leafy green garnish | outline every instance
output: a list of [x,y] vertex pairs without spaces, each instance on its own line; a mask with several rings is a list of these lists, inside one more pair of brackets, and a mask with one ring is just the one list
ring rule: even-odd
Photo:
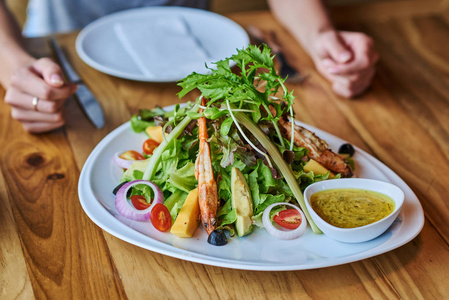
[[[294,96],[293,91],[288,92],[284,84],[285,80],[278,75],[273,62],[273,57],[270,49],[266,45],[261,49],[251,44],[249,47],[238,51],[238,53],[224,60],[215,63],[216,69],[210,68],[212,74],[203,74],[193,73],[178,83],[183,89],[177,94],[181,98],[194,89],[199,89],[204,97],[210,100],[208,104],[209,106],[216,101],[225,99],[240,109],[243,103],[251,110],[252,120],[256,123],[261,120],[260,108],[263,108],[267,114],[263,119],[272,122],[282,146],[284,146],[284,141],[281,135],[278,125],[278,120],[288,108],[290,114],[293,118],[293,110],[290,109],[293,103]],[[214,113],[205,111],[205,116],[210,119],[213,119],[221,116],[215,107]],[[240,75],[233,73],[230,67],[230,61],[234,61],[240,69]],[[283,92],[280,97],[276,97],[279,91]],[[270,112],[270,107],[275,111],[274,115]],[[287,103],[287,106],[282,105],[283,102]]]

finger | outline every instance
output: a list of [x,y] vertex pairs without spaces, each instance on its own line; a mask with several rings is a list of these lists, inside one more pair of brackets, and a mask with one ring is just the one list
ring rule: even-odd
[[49,58],[43,58],[36,61],[34,65],[33,63],[33,68],[40,74],[41,74],[45,82],[46,82],[50,85],[56,87],[62,87],[64,84],[64,82],[62,70],[58,64],[57,64]]
[[376,53],[375,55],[371,56],[364,55],[359,57],[350,63],[342,65],[335,66],[332,70],[328,70],[333,74],[344,75],[348,75],[355,74],[360,72],[365,71],[371,68],[374,68],[375,63],[377,62],[378,56]]
[[66,99],[76,91],[77,85],[72,83],[66,84],[61,87],[53,87],[48,84],[40,77],[36,74],[32,72],[28,69],[23,69],[13,75],[11,81],[11,85],[15,88],[27,94],[36,96],[41,99],[51,100],[55,100]]
[[369,69],[374,67],[379,58],[378,53],[372,48],[365,45],[358,45],[353,48],[354,57],[353,60],[345,64],[340,64],[335,66],[329,71],[334,74],[344,75],[356,73]]
[[64,122],[55,123],[37,122],[22,122],[22,125],[25,130],[31,133],[41,133],[50,131],[58,128],[63,126]]
[[[24,94],[16,89],[12,88],[7,91],[5,98],[5,103],[15,107],[27,110],[33,110],[35,109],[32,103],[33,99],[32,95]],[[36,108],[37,111],[45,113],[55,113],[59,111],[63,106],[66,100],[47,101],[49,100],[39,99]]]
[[316,67],[320,74],[325,77],[328,81],[333,82],[340,76],[332,74],[328,70],[320,61],[315,61]]
[[[327,38],[323,40],[324,46],[329,55],[330,59],[339,64],[345,63],[349,61],[353,58],[353,54],[350,48],[347,47],[344,42],[341,38],[337,33],[328,34]],[[322,63],[325,65],[331,62],[325,59]]]
[[342,78],[340,77],[335,79],[333,83],[333,88],[336,93],[345,97],[350,98],[357,96],[364,92],[370,85],[375,73],[373,69],[373,71],[367,72],[361,76],[355,81],[348,81],[348,78]]
[[369,86],[369,84],[361,84],[352,88],[349,87],[341,82],[337,81],[333,83],[332,88],[336,94],[337,94],[346,98],[352,98],[361,95]]
[[348,75],[337,75],[329,73],[324,67],[317,63],[317,68],[320,73],[328,80],[332,83],[333,90],[338,94],[344,97],[349,98],[356,96],[364,92],[369,86],[375,74],[375,68],[373,67],[368,70],[354,74]]
[[64,122],[64,115],[62,110],[58,112],[54,113],[45,113],[37,111],[27,110],[15,107],[11,107],[11,116],[15,119],[21,122],[38,122],[53,123],[57,123]]
[[371,69],[361,72],[354,74],[342,76],[340,75],[333,75],[333,80],[331,81],[338,81],[346,86],[351,89],[364,84],[368,85],[370,84],[375,73],[375,69],[371,67]]

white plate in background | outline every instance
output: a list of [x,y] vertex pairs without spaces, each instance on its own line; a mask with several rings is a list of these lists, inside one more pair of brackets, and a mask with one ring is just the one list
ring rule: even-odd
[[79,33],[76,42],[76,50],[81,59],[93,68],[110,75],[127,79],[150,82],[172,82],[182,79],[193,71],[200,73],[207,73],[206,62],[210,68],[215,66],[210,63],[215,62],[231,56],[238,49],[245,48],[249,43],[248,35],[243,28],[233,21],[221,15],[205,10],[181,7],[146,7],[127,10],[102,17],[88,25]]

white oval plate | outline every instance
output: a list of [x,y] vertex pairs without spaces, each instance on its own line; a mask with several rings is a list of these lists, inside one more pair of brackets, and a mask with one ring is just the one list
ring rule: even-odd
[[[81,204],[87,215],[102,229],[123,240],[140,247],[162,254],[193,262],[222,267],[238,269],[274,271],[312,269],[333,266],[358,261],[387,252],[403,245],[418,235],[424,224],[424,214],[418,198],[402,179],[381,162],[357,147],[354,159],[356,163],[357,177],[377,179],[395,184],[405,192],[405,201],[399,217],[387,231],[377,238],[367,242],[352,244],[338,242],[324,235],[315,235],[309,227],[303,236],[295,240],[284,241],[276,239],[262,229],[257,229],[251,234],[242,238],[230,238],[227,245],[219,247],[208,244],[206,232],[200,226],[192,238],[183,239],[168,233],[162,233],[153,228],[150,222],[138,222],[125,219],[116,212],[112,191],[119,182],[123,170],[113,164],[112,157],[116,152],[130,150],[141,151],[142,144],[147,137],[144,133],[136,134],[127,122],[110,133],[97,145],[88,158],[81,172],[78,190]],[[345,141],[309,125],[298,122],[297,123],[313,131],[321,138],[327,141],[331,148],[338,149]]]
[[[127,79],[150,82],[173,82],[183,78],[192,72],[203,73],[209,72],[203,64],[207,63],[209,67],[214,67],[210,62],[215,62],[231,56],[238,49],[245,48],[249,43],[248,35],[243,28],[233,21],[225,17],[215,13],[199,9],[180,7],[148,7],[126,10],[103,17],[86,26],[79,34],[76,41],[76,50],[81,59],[87,64],[96,69],[107,74]],[[189,59],[179,59],[182,49],[175,49],[177,44],[181,45],[185,42],[192,46],[192,43],[197,44],[198,51],[203,51],[206,56],[206,60],[196,61],[202,56],[185,54]],[[146,50],[156,50],[157,57],[161,56],[159,60],[149,61],[157,65],[153,71],[141,52]],[[157,36],[157,30],[177,30],[183,23],[186,27],[182,28],[191,39],[186,39],[186,35],[171,35]],[[151,47],[156,47],[148,37],[155,37],[159,38],[159,44],[166,43],[172,46],[165,51]],[[147,37],[140,41],[135,32],[145,27],[141,35]],[[172,27],[170,20],[175,20],[179,27]],[[119,29],[120,34],[117,33],[117,24],[125,24]],[[132,39],[133,43],[127,43],[122,40]],[[163,36],[170,36],[170,40]],[[161,70],[167,71],[161,74]]]

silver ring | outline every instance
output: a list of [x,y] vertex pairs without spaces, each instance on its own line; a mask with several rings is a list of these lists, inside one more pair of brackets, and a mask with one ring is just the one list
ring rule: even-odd
[[32,102],[33,107],[34,111],[38,111],[37,106],[39,99],[38,97],[33,97]]

